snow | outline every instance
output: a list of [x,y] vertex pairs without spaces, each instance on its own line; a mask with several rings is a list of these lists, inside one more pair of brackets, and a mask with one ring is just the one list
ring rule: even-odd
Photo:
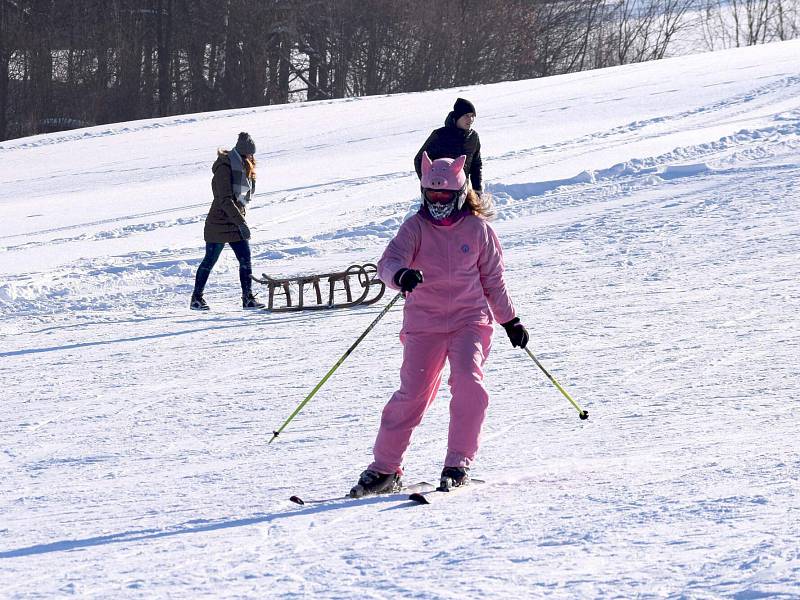
[[[3,597],[289,598],[800,597],[797,426],[800,289],[797,262],[800,245],[800,42],[795,41],[549,78],[421,93],[246,109],[115,124],[0,143],[0,433],[0,587]],[[205,291],[211,313],[190,313],[187,303],[203,248],[202,225],[210,200],[210,168],[217,148],[232,145],[239,130],[249,130],[258,145],[259,182],[248,218],[253,234],[254,271],[276,277],[341,270],[351,264],[375,261],[419,196],[411,158],[459,95],[476,103],[487,180],[500,212],[494,226],[505,249],[508,285],[531,336],[531,350],[590,415],[586,422],[498,327],[486,375],[492,401],[474,474],[490,483],[421,507],[396,497],[298,507],[288,496],[325,497],[344,495],[369,461],[382,406],[398,383],[400,304],[385,316],[272,445],[267,440],[392,298],[359,309],[261,315],[240,310],[236,259],[226,249]],[[445,451],[448,393],[446,385],[415,435],[405,465],[408,482],[437,478]]]

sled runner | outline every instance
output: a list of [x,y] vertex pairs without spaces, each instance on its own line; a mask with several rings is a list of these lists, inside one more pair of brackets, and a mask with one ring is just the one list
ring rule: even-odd
[[[268,287],[268,303],[265,310],[276,312],[324,309],[347,308],[362,305],[369,305],[379,301],[385,291],[385,285],[377,276],[376,264],[368,263],[363,265],[352,265],[342,272],[281,278],[274,278],[264,274],[259,278],[252,276],[253,280]],[[315,303],[308,303],[309,297]],[[279,303],[282,296],[283,304]],[[276,306],[276,296],[279,300]]]

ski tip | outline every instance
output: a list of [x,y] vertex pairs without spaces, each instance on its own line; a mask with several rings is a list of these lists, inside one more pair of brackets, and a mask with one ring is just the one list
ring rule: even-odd
[[424,494],[418,493],[413,493],[409,495],[408,499],[414,502],[421,504],[430,504],[430,502]]
[[305,505],[305,502],[299,497],[295,495],[289,498],[290,501],[299,505]]

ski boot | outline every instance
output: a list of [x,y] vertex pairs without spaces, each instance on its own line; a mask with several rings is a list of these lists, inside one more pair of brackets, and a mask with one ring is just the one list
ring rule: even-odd
[[203,298],[202,294],[193,293],[191,298],[190,305],[190,310],[205,311],[211,310],[208,305]]
[[350,490],[349,497],[354,498],[359,498],[364,496],[399,491],[401,488],[401,482],[400,477],[397,473],[389,474],[384,474],[368,469],[361,473],[358,483]]
[[244,309],[264,309],[265,305],[257,300],[255,295],[251,292],[243,296],[242,300]]
[[444,491],[449,491],[451,488],[460,487],[468,484],[470,480],[469,469],[465,467],[445,467],[442,471],[440,481],[440,485],[438,489]]

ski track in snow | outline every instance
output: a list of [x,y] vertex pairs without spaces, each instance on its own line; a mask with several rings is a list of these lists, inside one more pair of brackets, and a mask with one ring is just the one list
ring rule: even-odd
[[[387,141],[360,126],[360,118],[408,103],[434,114],[443,97],[480,95],[480,88],[359,100],[356,118],[351,101],[211,113],[44,136],[0,145],[1,154],[46,152],[59,177],[33,184],[48,225],[25,234],[0,227],[0,366],[4,391],[0,408],[0,584],[4,597],[190,597],[459,598],[719,598],[800,597],[797,438],[792,414],[798,400],[800,200],[800,110],[796,64],[798,42],[707,56],[706,78],[682,80],[699,58],[689,57],[598,73],[592,101],[643,117],[606,129],[585,123],[585,133],[527,147],[516,142],[484,149],[485,167],[499,212],[495,226],[504,246],[508,284],[538,357],[591,415],[584,423],[523,352],[513,351],[499,330],[485,374],[492,400],[475,474],[490,482],[422,507],[391,497],[296,507],[287,498],[343,495],[367,463],[383,405],[398,383],[400,307],[396,305],[274,444],[266,445],[272,433],[385,305],[306,314],[254,314],[238,309],[237,261],[225,251],[206,290],[212,312],[200,315],[185,310],[199,258],[206,203],[183,198],[167,206],[137,202],[110,212],[53,218],[47,202],[73,196],[74,183],[59,166],[74,144],[113,144],[128,138],[150,150],[166,130],[237,128],[242,119],[327,119],[336,114],[337,139],[299,137],[298,146],[264,152],[265,176],[252,207],[254,273],[322,272],[375,260],[415,202],[415,177],[378,158]],[[284,155],[360,146],[366,171],[343,166],[342,178],[313,182],[269,181]],[[405,465],[408,481],[436,479],[445,450],[448,390],[445,385],[413,439]],[[489,87],[505,115],[547,90],[551,106],[578,103],[573,76],[531,82],[527,98],[520,82]],[[158,156],[137,162],[130,176],[159,184]],[[575,175],[547,180],[535,168],[568,160]],[[516,119],[510,127],[530,130],[530,139],[559,119],[556,109],[540,123]],[[3,173],[0,202],[12,202],[19,179]],[[89,160],[76,178],[101,182],[106,174]],[[693,102],[693,93],[735,85],[736,92]],[[648,98],[666,98],[656,116],[637,112]],[[207,185],[207,160],[185,162]],[[410,118],[386,129],[417,131]],[[640,85],[630,73],[662,73]]]
[[[586,171],[568,179],[526,184],[511,184],[493,183],[489,188],[496,197],[497,206],[502,208],[498,219],[508,220],[540,209],[541,203],[531,207],[533,197],[548,195],[547,202],[564,208],[566,196],[574,196],[581,185],[595,187],[599,184],[611,187],[612,191],[631,190],[637,187],[656,185],[678,178],[695,176],[714,169],[705,162],[685,163],[680,162],[715,159],[720,165],[769,156],[800,148],[800,117],[781,125],[755,130],[743,130],[714,142],[676,149],[660,156],[634,159],[597,171]],[[256,258],[264,260],[284,259],[292,255],[315,253],[314,247],[317,242],[365,237],[390,238],[401,221],[395,217],[379,223],[373,222],[354,227],[347,227],[309,237],[267,241],[254,244]],[[186,278],[187,262],[194,260],[198,251],[193,248],[184,252],[185,260],[174,260],[175,252],[170,249],[167,253],[172,259],[151,259],[152,253],[134,253],[126,257],[115,257],[115,262],[122,261],[127,265],[101,266],[88,270],[88,276],[113,275],[140,270],[156,270],[166,276],[171,274]],[[26,242],[0,249],[9,252],[38,247],[131,236],[161,228],[201,223],[205,218],[205,211],[200,215],[166,221],[155,221],[66,238]],[[4,298],[25,297],[22,283],[0,285],[0,304]],[[41,296],[41,287],[30,286],[28,296]],[[296,201],[299,194],[293,198],[282,197],[280,202]],[[41,310],[41,306],[20,307],[16,309]],[[86,268],[80,268],[77,277],[87,273]],[[257,211],[264,206],[255,206],[251,211]],[[285,245],[287,241],[294,245],[290,248]],[[351,185],[364,185],[360,182]]]

